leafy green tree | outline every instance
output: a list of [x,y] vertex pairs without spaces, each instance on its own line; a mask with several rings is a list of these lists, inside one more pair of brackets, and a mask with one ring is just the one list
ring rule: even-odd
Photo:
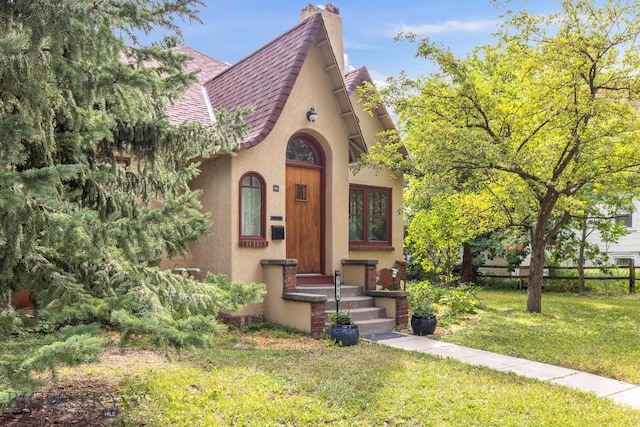
[[[587,262],[591,264],[605,269],[610,267],[607,251],[610,244],[618,242],[619,238],[630,233],[629,229],[618,219],[621,212],[630,213],[634,210],[632,200],[626,199],[623,194],[618,194],[615,201],[610,201],[610,205],[602,204],[594,206],[594,210],[584,213],[584,216],[572,218],[563,229],[556,234],[548,248],[548,265],[558,265],[564,262],[569,262],[577,267],[579,291],[581,295],[586,294],[585,277],[585,266]],[[605,244],[603,249],[599,244],[589,239],[597,233],[600,244]]]
[[[403,143],[409,152],[407,159],[395,164],[400,170],[426,175],[433,183],[441,183],[463,173],[468,187],[495,195],[494,208],[509,215],[513,223],[530,229],[531,257],[527,311],[542,311],[542,283],[546,246],[576,213],[581,214],[593,201],[590,195],[593,188],[612,193],[633,183],[636,189],[640,170],[640,122],[637,112],[640,60],[637,43],[640,32],[640,2],[610,0],[603,4],[582,0],[563,0],[560,12],[545,16],[507,12],[496,44],[480,47],[462,59],[427,39],[418,40],[418,55],[433,62],[439,70],[424,77],[412,79],[404,75],[394,78],[380,96],[398,115]],[[399,142],[391,140],[387,146],[369,157],[372,162],[385,164],[398,159],[391,154]]]
[[466,194],[457,194],[447,197],[437,198],[432,199],[429,207],[417,211],[408,226],[406,242],[413,250],[412,255],[418,259],[425,271],[434,271],[442,277],[446,283],[451,283],[453,279],[453,270],[458,264],[461,246],[475,236],[485,231],[488,223],[486,219],[487,215],[480,210],[480,201],[476,195]]
[[[0,331],[15,332],[21,321],[8,305],[11,292],[26,288],[34,293],[39,307],[41,327],[49,331],[65,324],[101,323],[122,329],[124,339],[140,334],[151,334],[160,344],[180,346],[199,342],[203,335],[215,329],[218,311],[233,310],[261,298],[263,286],[227,281],[224,277],[210,274],[204,281],[158,269],[161,258],[185,253],[186,244],[206,232],[209,218],[201,212],[197,193],[186,185],[198,172],[198,164],[192,160],[231,150],[245,129],[239,116],[218,112],[218,128],[206,128],[195,124],[171,125],[164,112],[195,77],[182,71],[186,59],[167,48],[179,41],[179,21],[196,19],[200,0],[150,1],[125,0],[111,1],[75,0],[45,1],[13,0],[0,4],[0,293],[5,310],[0,310]],[[161,30],[169,34],[165,41],[143,44],[138,36]],[[130,156],[133,162],[128,167],[118,162],[121,157]]]

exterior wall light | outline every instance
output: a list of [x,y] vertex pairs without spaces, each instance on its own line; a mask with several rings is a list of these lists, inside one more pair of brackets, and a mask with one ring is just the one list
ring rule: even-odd
[[315,111],[314,107],[312,107],[307,111],[306,116],[309,122],[315,122],[317,118],[317,114]]

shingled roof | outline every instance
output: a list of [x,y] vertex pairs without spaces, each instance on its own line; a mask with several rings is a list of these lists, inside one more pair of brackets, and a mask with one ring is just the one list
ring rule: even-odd
[[[348,73],[345,77],[345,82],[347,93],[350,95],[356,90],[358,86],[364,82],[374,83],[366,67],[362,66]],[[386,108],[381,104],[376,109],[376,115],[383,123],[387,129],[394,129],[395,127]]]
[[345,84],[348,94],[350,95],[356,90],[357,86],[365,81],[372,82],[371,78],[366,67],[362,66],[350,72],[345,75]]
[[232,111],[240,107],[254,106],[255,110],[244,118],[248,125],[249,131],[243,146],[248,147],[258,144],[267,136],[275,124],[295,83],[310,47],[315,42],[317,30],[322,26],[322,18],[320,14],[315,14],[297,25],[256,52],[237,63],[205,84],[213,108]]
[[206,93],[203,89],[203,84],[208,81],[216,75],[229,68],[229,65],[209,57],[186,46],[181,46],[173,49],[174,52],[185,55],[191,58],[185,65],[184,72],[197,72],[196,76],[197,80],[187,90],[176,102],[168,106],[166,112],[170,121],[174,124],[179,124],[185,122],[199,122],[206,126],[212,125],[212,117],[209,110],[208,101]]

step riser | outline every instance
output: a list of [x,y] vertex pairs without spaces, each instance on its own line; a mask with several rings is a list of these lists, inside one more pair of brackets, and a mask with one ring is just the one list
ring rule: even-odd
[[[350,312],[355,322],[366,320],[370,320],[384,318],[386,317],[386,309],[379,307],[371,307],[367,308],[358,310],[351,310]],[[327,323],[329,323],[332,315],[337,312],[334,310],[325,310],[325,319],[327,319]]]
[[[301,292],[314,294],[325,295],[329,298],[335,298],[335,290],[334,286],[299,286],[296,290]],[[358,286],[352,286],[343,285],[341,288],[341,297],[351,297],[360,296],[363,294],[362,287]]]
[[[346,311],[359,308],[374,307],[375,305],[375,300],[370,297],[350,297],[346,298],[342,298],[339,307],[340,311]],[[330,298],[325,304],[325,310],[332,311],[336,312],[336,301]]]
[[[356,322],[360,335],[373,334],[380,334],[393,331],[395,328],[395,321],[392,319],[378,319],[376,320],[371,320],[363,322]],[[327,336],[329,332],[330,325],[327,325],[326,328]]]

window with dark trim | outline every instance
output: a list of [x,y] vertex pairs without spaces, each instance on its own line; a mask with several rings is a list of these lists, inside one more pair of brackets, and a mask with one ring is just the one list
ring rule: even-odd
[[256,173],[251,172],[243,175],[240,181],[240,241],[251,241],[260,240],[265,241],[265,190],[266,186],[262,177]]
[[632,228],[633,226],[632,216],[631,213],[623,213],[615,217],[615,221],[624,224],[624,226],[628,228]]
[[350,244],[373,246],[389,246],[391,243],[391,189],[387,188],[360,186],[350,185],[349,202],[349,238]]
[[117,164],[123,165],[125,167],[129,167],[131,164],[131,158],[127,156],[115,156],[115,160]]

